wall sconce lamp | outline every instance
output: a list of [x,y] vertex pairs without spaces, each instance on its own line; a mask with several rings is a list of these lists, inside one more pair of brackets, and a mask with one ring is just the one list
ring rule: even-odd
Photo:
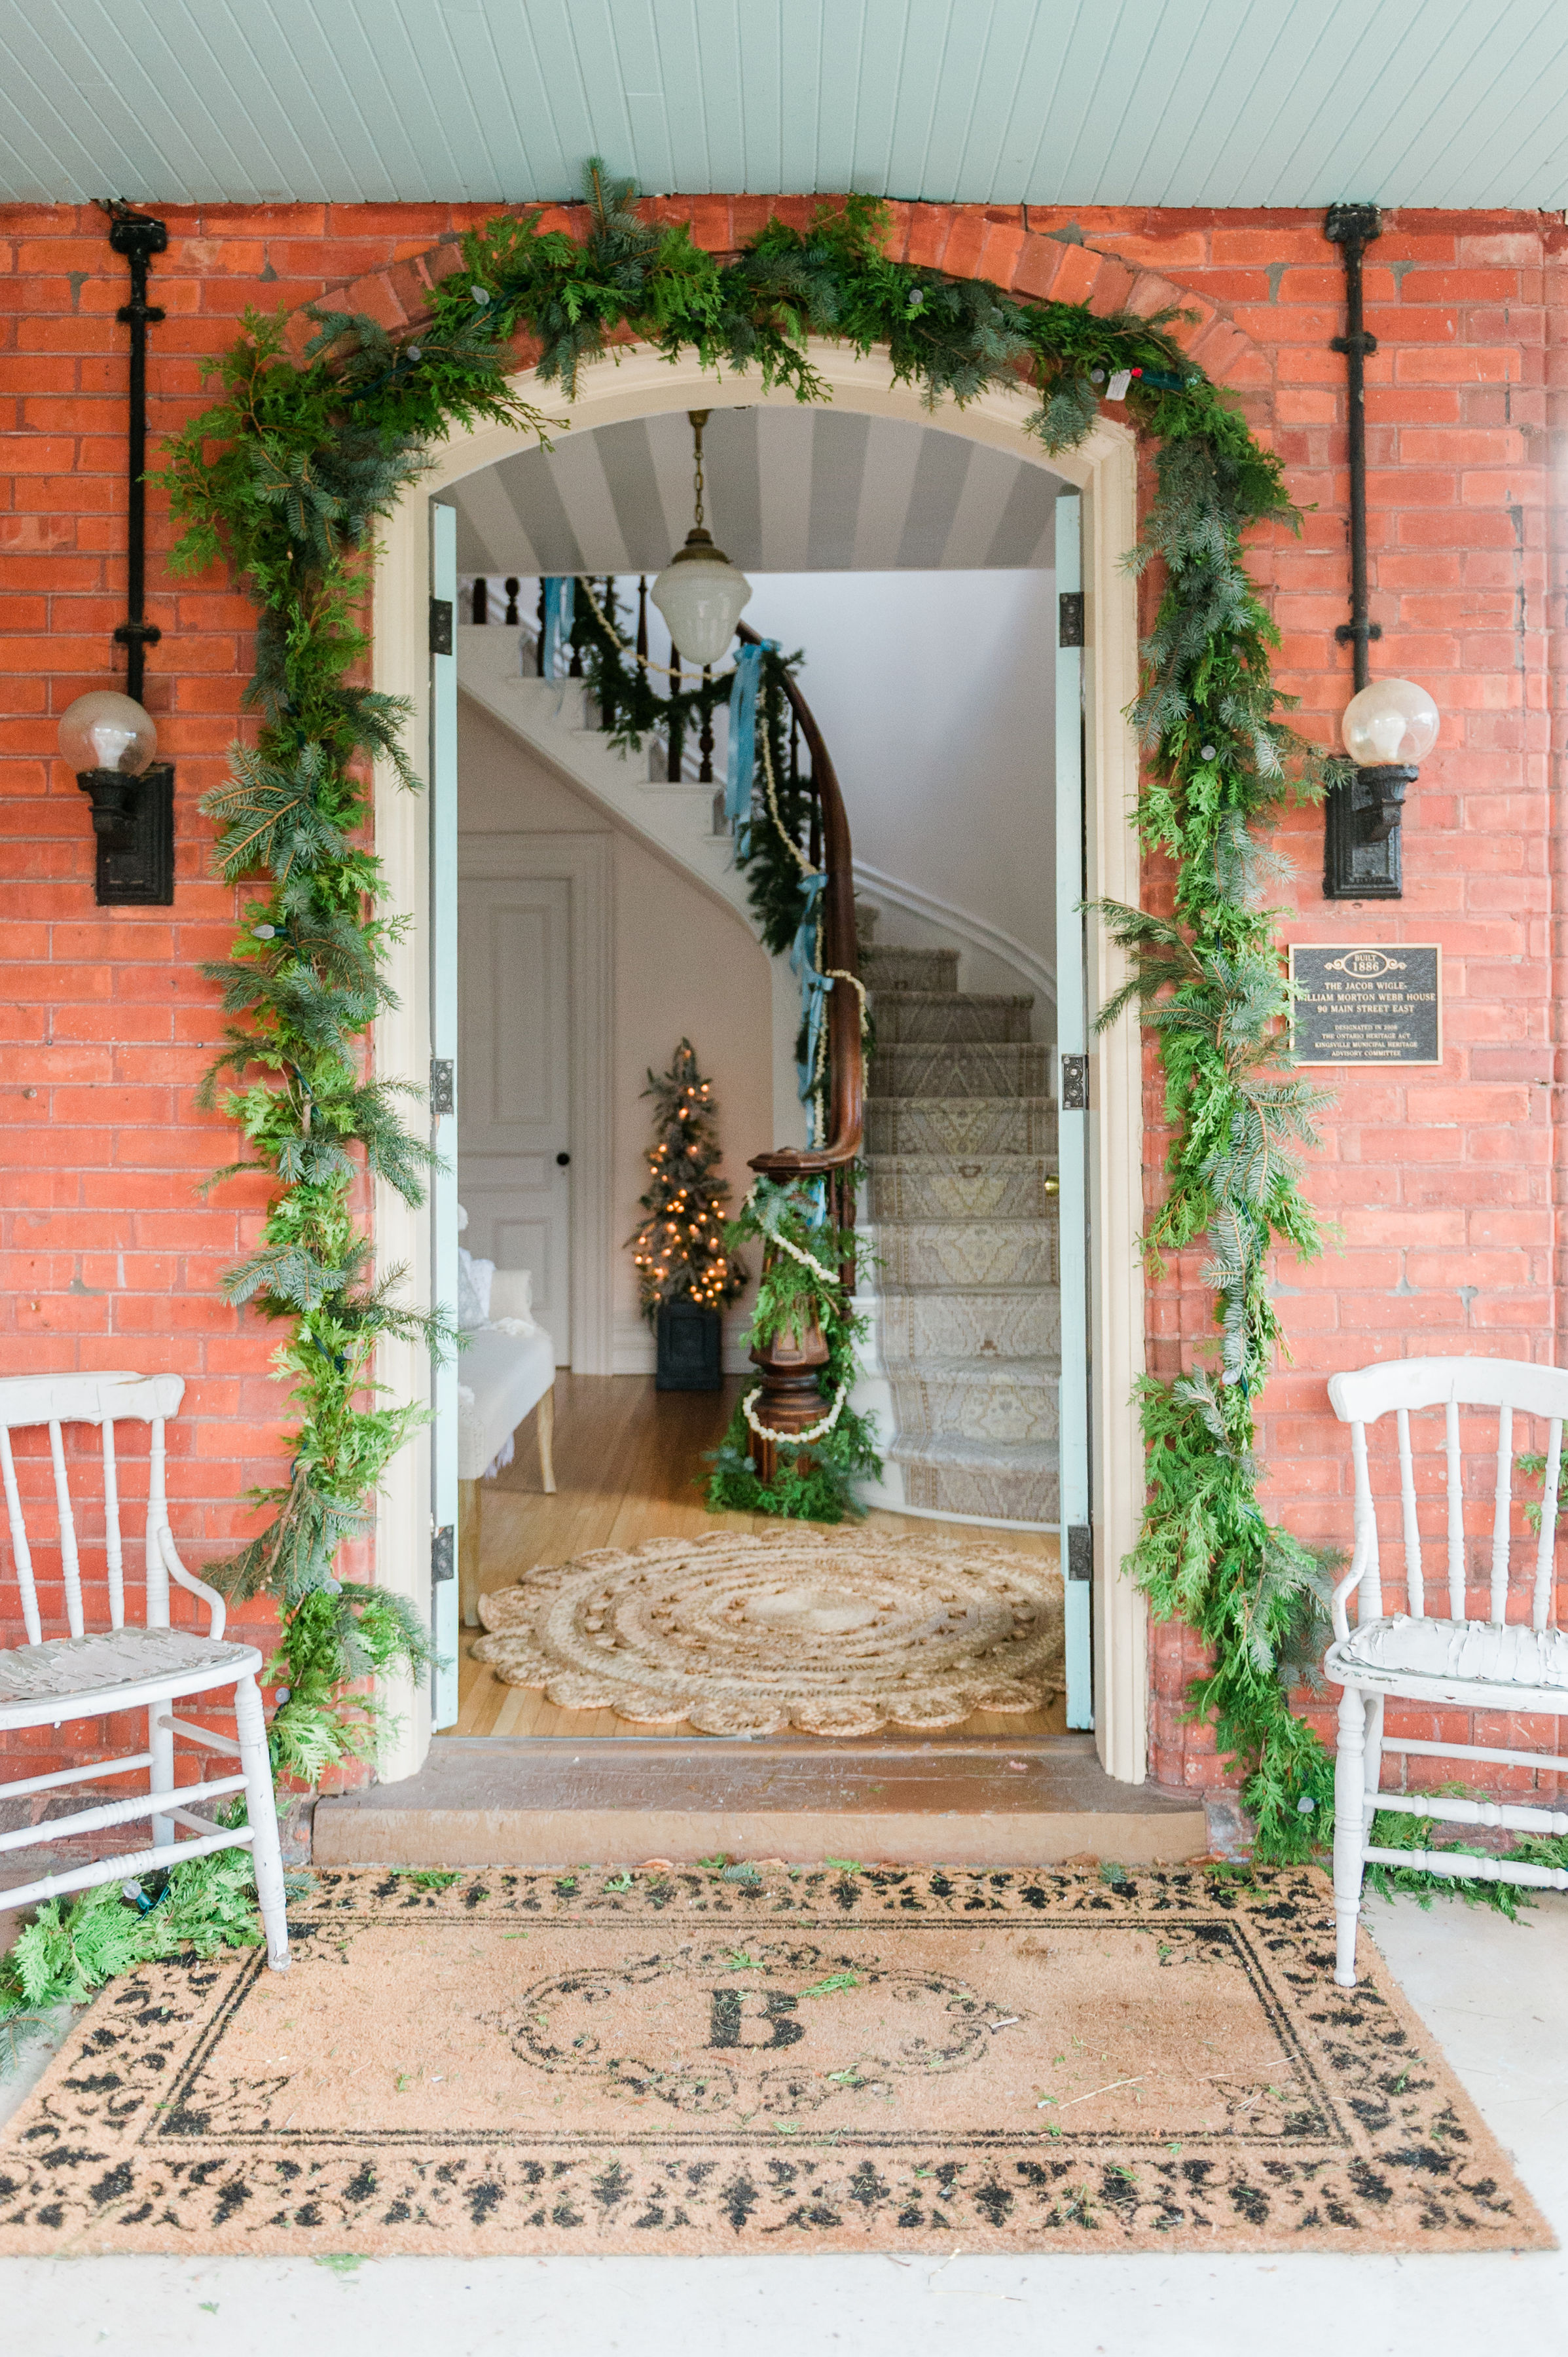
[[1428,692],[1411,681],[1385,678],[1362,688],[1352,699],[1343,716],[1342,730],[1347,752],[1357,767],[1357,779],[1350,791],[1358,842],[1366,845],[1390,842],[1400,827],[1405,791],[1417,777],[1419,762],[1434,744],[1441,722],[1437,709]]
[[61,717],[59,748],[91,802],[96,849],[96,899],[98,905],[170,905],[174,898],[173,769],[155,762],[157,729],[141,704],[146,648],[158,642],[161,631],[145,615],[146,409],[145,373],[147,328],[166,315],[146,301],[150,258],[166,250],[167,233],[164,223],[117,202],[108,204],[111,250],[128,260],[132,298],[116,314],[131,329],[127,446],[128,483],[127,614],[113,636],[126,651],[125,693],[95,690],[76,699]]
[[[113,691],[93,691],[76,698],[60,718],[59,748],[91,802],[91,821],[98,845],[98,900],[101,905],[172,901],[172,768],[152,765],[156,748],[156,726],[137,700]],[[167,880],[166,889],[124,888],[161,878]]]
[[1380,210],[1370,203],[1340,203],[1327,209],[1324,236],[1341,247],[1346,284],[1347,332],[1331,342],[1347,362],[1351,619],[1336,630],[1337,641],[1353,648],[1355,693],[1341,723],[1346,750],[1356,768],[1355,780],[1330,789],[1326,813],[1324,897],[1358,900],[1402,898],[1401,828],[1405,792],[1438,734],[1439,714],[1428,692],[1410,681],[1393,679],[1370,682],[1369,646],[1382,631],[1369,618],[1367,554],[1364,362],[1378,346],[1364,326],[1362,265],[1365,248],[1381,234]]

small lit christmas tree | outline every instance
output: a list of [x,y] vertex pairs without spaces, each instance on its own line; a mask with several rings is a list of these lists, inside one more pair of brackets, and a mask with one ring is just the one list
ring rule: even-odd
[[711,1083],[700,1074],[690,1041],[682,1039],[665,1075],[648,1074],[650,1086],[642,1092],[654,1100],[656,1141],[646,1154],[650,1185],[639,1202],[647,1216],[629,1242],[639,1274],[643,1314],[655,1324],[660,1311],[686,1302],[714,1314],[741,1295],[748,1277],[745,1263],[725,1249],[723,1207],[731,1193],[727,1182],[713,1175],[721,1157]]

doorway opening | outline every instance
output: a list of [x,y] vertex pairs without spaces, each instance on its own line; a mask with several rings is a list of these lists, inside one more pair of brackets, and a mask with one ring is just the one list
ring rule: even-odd
[[[1094,1743],[1113,1789],[1141,1784],[1146,1774],[1148,1712],[1146,1617],[1142,1598],[1117,1569],[1136,1535],[1144,1454],[1133,1394],[1143,1362],[1144,1319],[1136,1240],[1142,1219],[1142,1096],[1139,1039],[1121,1025],[1090,1046],[1087,1126],[1094,1220],[1090,1229],[1088,1277],[1094,1345],[1089,1369],[1095,1440],[1088,1561],[1095,1631]],[[1053,466],[1080,494],[1083,569],[1082,725],[1089,901],[1138,898],[1138,849],[1130,817],[1136,789],[1136,743],[1123,716],[1137,688],[1136,599],[1122,557],[1136,536],[1136,449],[1128,430],[1102,417],[1079,448]],[[434,454],[431,473],[390,517],[378,565],[374,655],[376,685],[410,701],[437,746],[449,722],[456,758],[456,662],[447,689],[429,655],[432,496],[438,520],[460,483],[532,446],[514,427],[488,425],[457,431]],[[442,901],[429,804],[402,793],[389,775],[377,792],[377,843],[392,903],[411,914],[388,960],[399,1002],[377,1020],[378,1066],[432,1086],[432,1103],[441,1103],[441,1057],[456,1052],[456,1010],[441,1006],[442,942],[456,935],[456,906]],[[458,1498],[439,1460],[440,1415],[430,1440],[394,1459],[378,1505],[376,1576],[424,1612],[432,1611],[446,1581]],[[689,355],[671,362],[636,350],[585,380],[572,406],[571,432],[663,416],[682,405],[754,407],[798,424],[800,413],[787,388],[763,393],[748,380],[716,382]],[[810,356],[836,414],[928,425],[918,396],[891,380],[885,353],[856,354],[813,338]],[[456,1298],[455,1193],[451,1268],[442,1265],[442,1233],[387,1188],[376,1189],[377,1250],[387,1263],[408,1265],[416,1299]],[[994,390],[940,419],[952,436],[1042,466],[1038,446],[1025,431],[1026,396]],[[414,1777],[426,1759],[434,1726],[452,1721],[442,1694],[411,1686],[387,1695],[395,1717],[380,1770],[386,1784]],[[388,1344],[378,1366],[392,1396],[439,1405],[429,1365],[411,1346]],[[1089,923],[1087,1013],[1104,1004],[1122,978],[1114,948]],[[523,371],[514,382],[521,395],[560,407],[559,395]],[[456,1118],[435,1139],[456,1153]],[[785,503],[806,496],[800,469]],[[450,874],[456,880],[456,796]]]
[[[658,670],[675,654],[646,589],[681,533],[692,468],[688,423],[681,411],[575,434],[553,452],[521,451],[455,482],[436,509],[437,596],[453,596],[451,775],[437,759],[435,837],[449,836],[456,906],[435,1002],[450,1004],[456,1078],[456,1180],[437,1207],[436,1266],[462,1222],[457,1301],[467,1325],[498,1297],[456,1373],[458,1454],[457,1577],[443,1601],[458,1664],[435,1720],[465,1737],[703,1738],[736,1723],[727,1705],[671,1717],[667,1696],[592,1708],[567,1642],[552,1680],[472,1625],[544,1566],[780,1530],[767,1518],[708,1513],[705,1463],[754,1379],[746,1349],[756,1277],[726,1317],[716,1392],[660,1391],[627,1244],[648,1182],[646,1085],[686,1039],[714,1086],[734,1198],[754,1154],[807,1142],[797,1078],[800,980],[765,950],[724,812],[726,720],[625,748],[591,692],[570,611],[608,613]],[[803,660],[800,678],[841,779],[853,836],[859,957],[875,1029],[857,1217],[865,1372],[855,1400],[878,1424],[885,1473],[862,1490],[868,1521],[838,1533],[820,1574],[766,1601],[768,1647],[815,1645],[874,1610],[845,1568],[896,1534],[918,1554],[961,1539],[970,1566],[1008,1555],[1020,1578],[1059,1572],[1064,1476],[1069,1529],[1088,1525],[1086,1139],[1069,1113],[1063,1180],[1060,1062],[1083,1024],[1080,656],[1069,644],[1063,694],[1058,569],[1077,557],[1077,496],[1039,464],[920,423],[759,406],[717,412],[708,431],[707,497],[722,539],[754,586],[747,624]],[[1015,1745],[1091,1725],[1087,1579],[1049,1645],[1028,1642],[1037,1600],[1021,1597],[1009,1635],[1039,1686],[1034,1707],[997,1673],[994,1711],[920,1694],[882,1728]],[[528,1422],[482,1359],[519,1308],[539,1334]],[[1065,745],[1072,803],[1060,844],[1057,790]],[[532,1427],[553,1421],[553,1492]],[[1063,939],[1076,974],[1058,994]],[[867,1577],[890,1586],[886,1549]]]

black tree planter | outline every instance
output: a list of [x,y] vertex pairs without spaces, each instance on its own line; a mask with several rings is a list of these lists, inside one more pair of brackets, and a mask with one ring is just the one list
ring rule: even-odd
[[657,1345],[656,1390],[710,1392],[722,1388],[722,1314],[716,1309],[702,1308],[687,1300],[660,1306],[656,1321]]

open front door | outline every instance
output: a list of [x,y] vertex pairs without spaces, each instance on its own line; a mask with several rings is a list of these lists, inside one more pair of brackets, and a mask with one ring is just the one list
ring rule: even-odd
[[[431,738],[428,769],[431,896],[431,1009],[430,1136],[439,1160],[430,1188],[432,1302],[456,1322],[457,1294],[457,1136],[456,1076],[457,1025],[457,832],[456,601],[456,510],[434,502],[431,508],[430,690]],[[454,1351],[435,1354],[432,1371],[431,1492],[432,1511],[431,1557],[433,1645],[432,1726],[438,1729],[455,1724],[458,1709],[459,1586],[457,1577],[458,1364]]]
[[1059,1513],[1066,1628],[1067,1723],[1074,1730],[1094,1727],[1091,1644],[1093,1544],[1090,1519],[1089,1401],[1088,1230],[1089,1066],[1086,1018],[1083,664],[1084,615],[1080,499],[1077,493],[1062,493],[1054,511],[1059,620],[1056,693],[1055,951],[1058,1035],[1055,1060],[1059,1188],[1058,1201],[1061,1336],[1059,1404]]

